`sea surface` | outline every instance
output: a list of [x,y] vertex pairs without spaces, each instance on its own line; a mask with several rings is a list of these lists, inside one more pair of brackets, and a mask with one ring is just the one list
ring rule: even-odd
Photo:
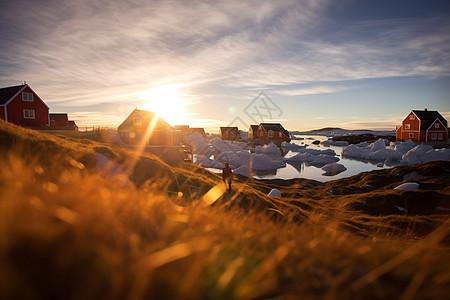
[[[364,161],[346,158],[342,158],[341,154],[344,147],[315,145],[311,143],[316,140],[323,141],[330,139],[326,136],[314,135],[296,135],[297,138],[303,138],[303,140],[293,140],[290,142],[300,145],[307,145],[307,148],[320,150],[333,149],[340,160],[339,163],[345,166],[347,170],[333,176],[326,176],[322,174],[326,173],[319,167],[317,167],[298,162],[292,163],[286,163],[286,167],[270,171],[259,172],[253,177],[260,179],[284,179],[303,178],[316,180],[322,182],[348,177],[367,171],[379,170],[385,168],[389,168],[395,165],[389,165],[377,166],[378,162]],[[286,158],[293,156],[299,152],[288,152],[283,156]],[[222,171],[221,170],[208,168],[210,170],[217,173]]]

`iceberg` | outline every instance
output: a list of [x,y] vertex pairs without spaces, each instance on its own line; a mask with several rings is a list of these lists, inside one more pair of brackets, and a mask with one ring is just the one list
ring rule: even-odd
[[345,141],[341,141],[325,140],[327,141],[323,141],[320,143],[324,146],[339,146],[343,147],[344,146],[348,146],[349,144],[349,142]]
[[321,168],[321,169],[326,172],[322,175],[328,176],[332,176],[340,173],[348,169],[343,165],[338,163],[329,163]]

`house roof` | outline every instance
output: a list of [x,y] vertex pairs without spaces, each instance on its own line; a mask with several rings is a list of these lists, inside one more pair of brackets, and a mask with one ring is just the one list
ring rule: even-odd
[[50,120],[53,120],[57,122],[68,122],[68,114],[66,113],[51,113],[49,114]]
[[150,123],[155,117],[158,117],[157,126],[162,126],[168,129],[173,130],[173,127],[160,117],[154,112],[147,111],[143,110],[135,109],[119,126],[119,130],[122,130],[127,128],[131,126],[130,124],[127,124],[130,118],[133,114],[136,114],[143,118],[146,122]]
[[413,110],[414,114],[421,120],[421,130],[425,130],[428,129],[435,120],[438,119],[446,126],[448,126],[447,121],[440,113],[436,111],[422,110]]
[[250,130],[254,132],[256,132],[258,128],[258,125],[250,125]]
[[17,85],[19,86],[15,86],[0,88],[0,105],[4,105],[5,104],[17,93],[23,88],[26,86],[24,85]]
[[222,132],[229,131],[237,134],[241,134],[240,133],[238,129],[238,127],[220,127],[220,131]]
[[284,132],[282,133],[288,137],[290,137],[290,135],[288,131],[279,123],[261,123],[260,125],[261,125],[267,133],[270,130],[279,132],[278,131]]

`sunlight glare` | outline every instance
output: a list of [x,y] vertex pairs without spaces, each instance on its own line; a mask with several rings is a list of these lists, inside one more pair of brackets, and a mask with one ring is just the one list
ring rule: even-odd
[[165,85],[163,86],[153,87],[144,92],[145,103],[143,105],[144,110],[155,112],[162,118],[171,125],[183,125],[188,123],[187,112],[186,114],[185,107],[189,105],[189,102],[185,99],[186,95],[180,91],[178,87],[174,85]]

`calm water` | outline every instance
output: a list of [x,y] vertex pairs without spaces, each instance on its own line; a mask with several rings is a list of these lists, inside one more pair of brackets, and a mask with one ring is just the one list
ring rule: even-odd
[[[311,143],[315,140],[324,141],[329,139],[325,136],[307,135],[298,135],[299,138],[304,138],[304,140],[294,140],[290,142],[300,145],[308,144],[307,148],[315,149],[319,150],[332,149],[336,152],[337,156],[340,160],[339,163],[345,166],[347,170],[333,176],[327,176],[321,175],[325,172],[319,167],[309,166],[304,163],[286,163],[286,167],[271,171],[265,172],[265,174],[260,173],[254,178],[265,179],[283,179],[302,178],[311,179],[323,182],[352,176],[366,171],[379,170],[385,168],[393,167],[389,166],[378,167],[376,162],[365,162],[341,157],[343,147],[339,147],[333,146],[327,147],[320,145],[314,145]],[[289,152],[285,154],[286,158],[294,155],[298,152]],[[221,172],[221,170],[213,169],[209,169],[214,172]]]
[[[328,147],[320,145],[314,145],[311,143],[315,140],[324,141],[329,139],[325,136],[307,135],[297,135],[305,140],[294,140],[290,142],[300,145],[304,145],[307,144],[309,148],[321,150],[332,149],[336,152],[337,156],[340,160],[339,163],[345,166],[347,170],[333,176],[323,176],[324,171],[317,167],[313,166],[308,166],[304,163],[297,163],[294,165],[287,163],[285,168],[278,169],[275,174],[271,174],[259,176],[255,176],[256,178],[273,179],[277,178],[282,179],[303,178],[312,179],[323,182],[352,176],[362,172],[382,169],[392,167],[390,166],[377,167],[377,162],[365,162],[341,157],[343,147],[332,146]],[[289,157],[295,155],[295,152],[289,152],[284,157]]]

